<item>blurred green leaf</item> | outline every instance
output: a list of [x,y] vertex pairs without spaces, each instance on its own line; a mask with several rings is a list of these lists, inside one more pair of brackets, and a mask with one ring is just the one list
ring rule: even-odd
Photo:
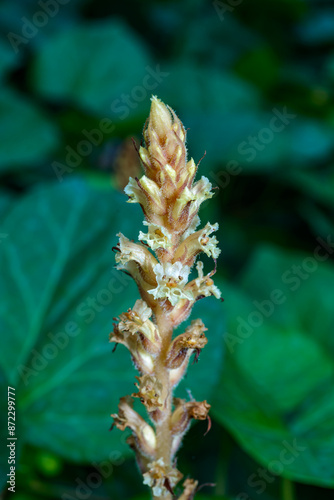
[[328,43],[334,40],[334,8],[323,8],[323,7],[317,11],[313,11],[311,15],[301,22],[299,26],[297,24],[296,31],[298,36],[303,43],[310,46],[315,46]]
[[296,187],[308,197],[309,196],[319,203],[327,205],[330,207],[334,207],[334,169],[332,168],[327,172],[321,174],[314,171],[293,171],[285,175],[286,182]]
[[[315,160],[322,161],[330,157],[334,137],[333,132],[329,127],[315,120],[308,120],[284,106],[274,106],[271,113],[251,110],[239,110],[221,115],[215,114],[195,119],[190,116],[188,120],[192,126],[192,139],[191,146],[196,152],[203,143],[207,145],[208,158],[218,163],[235,160],[245,172],[270,172],[275,169],[285,171],[289,165],[290,170],[309,167],[313,164]],[[204,120],[206,125],[204,129],[200,127]]]
[[[35,89],[43,95],[55,101],[72,101],[81,108],[105,117],[112,115],[122,116],[125,111],[134,113],[139,104],[153,92],[145,87],[144,77],[149,74],[147,68],[151,62],[146,48],[141,40],[122,22],[114,20],[108,20],[87,24],[83,24],[59,33],[45,42],[36,55],[32,70],[32,83]],[[135,94],[135,98],[130,97],[131,105],[121,102],[122,95],[131,93],[136,86],[140,86],[144,93]],[[150,79],[150,89],[155,88],[153,84]],[[155,81],[156,87],[159,81]]]
[[2,218],[9,209],[10,209],[11,203],[13,201],[13,197],[9,194],[9,192],[2,190],[0,190],[0,214]]
[[[238,20],[236,16],[230,15],[225,16],[223,29],[218,13],[215,8],[215,4],[213,4],[213,9],[207,12],[203,11],[200,16],[194,16],[190,19],[183,15],[183,44],[178,48],[176,58],[180,57],[185,61],[196,61],[216,67],[226,67],[230,66],[246,51],[255,46],[259,43],[260,38],[257,33]],[[172,5],[173,12],[176,5]],[[218,1],[216,5],[220,5]]]
[[[120,345],[114,355],[107,335],[112,329],[113,318],[133,305],[138,296],[136,288],[128,276],[112,269],[114,260],[111,248],[116,242],[116,235],[120,230],[130,238],[136,238],[142,225],[141,209],[125,203],[125,196],[112,190],[96,190],[79,181],[69,181],[56,185],[45,185],[30,193],[14,206],[6,218],[3,227],[9,236],[0,248],[5,275],[0,287],[1,330],[5,333],[4,346],[0,354],[1,365],[18,394],[18,411],[23,418],[24,432],[21,439],[76,461],[101,460],[108,457],[112,451],[125,452],[124,436],[116,431],[107,433],[111,423],[110,412],[117,412],[118,398],[133,392],[134,372],[128,352]],[[221,360],[221,335],[222,321],[217,327],[214,320],[221,312],[220,301],[209,300],[197,306],[197,313],[210,328],[210,341],[201,356],[200,364],[190,368],[196,375],[184,384],[197,396],[209,398],[218,377]],[[208,377],[205,387],[200,387],[203,373]],[[180,388],[183,397],[187,396],[184,389]]]
[[277,84],[277,81],[279,77],[280,66],[280,62],[278,59],[274,50],[268,46],[260,46],[243,55],[236,64],[236,70],[238,75],[255,85],[256,87],[265,91]]
[[[245,293],[228,286],[225,293],[228,330],[225,334],[226,350],[226,361],[213,409],[215,417],[227,426],[246,450],[272,473],[278,473],[294,480],[326,486],[334,486],[334,477],[331,461],[334,450],[334,343],[331,333],[334,322],[332,303],[332,289],[334,277],[334,267],[306,255],[284,253],[269,247],[257,251],[242,276],[240,283]],[[300,266],[304,279],[297,276],[295,266]],[[306,272],[312,267],[314,272]]]
[[0,171],[4,172],[13,169],[29,168],[42,161],[55,149],[58,144],[58,131],[47,118],[39,109],[12,90],[2,89],[0,93],[0,111],[1,115],[0,138]]
[[5,43],[4,41],[0,40],[0,81],[4,80],[5,76],[9,71],[17,66],[18,62],[18,57],[10,46],[9,42]]
[[[209,113],[214,111],[217,113],[226,113],[232,111],[248,109],[256,109],[260,103],[260,95],[255,87],[227,71],[224,72],[211,67],[200,66],[184,61],[182,61],[166,68],[170,75],[159,87],[159,94],[163,100],[168,103],[177,110],[178,114],[182,116],[184,112],[199,112]],[[188,82],[188,84],[180,86],[178,82]],[[181,120],[186,123],[184,118]]]

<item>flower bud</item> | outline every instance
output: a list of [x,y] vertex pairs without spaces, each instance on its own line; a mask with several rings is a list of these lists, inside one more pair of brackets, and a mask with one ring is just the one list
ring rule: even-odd
[[166,172],[163,168],[169,165],[171,169],[175,171],[176,175],[170,174],[170,178],[174,178],[174,183],[177,176],[184,167],[186,163],[185,130],[181,122],[176,115],[174,111],[154,96],[151,100],[151,108],[149,117],[146,128],[144,130],[144,137],[147,149],[141,149],[140,154],[147,175],[157,183],[164,188],[164,182],[166,182]]

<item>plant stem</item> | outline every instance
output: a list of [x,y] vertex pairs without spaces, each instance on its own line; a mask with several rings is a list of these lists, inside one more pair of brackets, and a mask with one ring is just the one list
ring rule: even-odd
[[[172,438],[170,426],[170,422],[172,409],[172,389],[169,380],[169,372],[166,366],[166,358],[169,346],[172,338],[173,328],[168,319],[165,312],[162,309],[156,312],[156,320],[162,341],[160,354],[156,362],[156,376],[163,386],[163,398],[165,402],[160,421],[156,423],[157,459],[162,458],[166,466],[171,466],[171,450]],[[161,497],[153,497],[157,500],[161,498],[165,500],[172,500],[172,495]]]

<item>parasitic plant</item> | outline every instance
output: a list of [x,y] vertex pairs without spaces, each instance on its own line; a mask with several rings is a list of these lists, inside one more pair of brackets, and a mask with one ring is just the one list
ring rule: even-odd
[[[185,400],[173,397],[173,390],[185,374],[190,358],[194,353],[196,361],[202,348],[206,345],[205,326],[200,318],[193,320],[183,333],[173,338],[173,330],[187,319],[195,302],[200,299],[213,295],[220,299],[220,292],[212,280],[215,269],[205,276],[201,260],[196,263],[197,277],[188,282],[191,269],[201,251],[215,260],[219,254],[216,237],[209,235],[218,229],[218,224],[207,223],[202,229],[195,231],[200,222],[197,214],[202,202],[213,196],[209,180],[204,177],[194,183],[197,167],[192,158],[187,162],[186,132],[175,112],[156,97],[152,97],[150,114],[144,129],[145,147],[140,147],[139,154],[146,174],[139,179],[130,179],[125,191],[129,198],[128,202],[140,204],[145,217],[144,225],[147,232],[140,231],[138,239],[143,243],[136,244],[120,233],[116,253],[117,268],[129,274],[136,282],[141,297],[132,308],[119,316],[109,341],[123,344],[129,349],[134,363],[140,374],[136,383],[137,392],[121,398],[117,414],[112,414],[114,424],[120,431],[130,427],[132,434],[127,441],[134,452],[145,484],[151,487],[154,499],[171,500],[174,496],[175,487],[183,476],[177,469],[175,456],[192,419],[207,420],[210,406],[206,401]],[[198,482],[188,478],[183,484],[184,488],[178,500],[190,500],[194,498]],[[138,398],[145,407],[151,421],[149,425],[133,408],[134,398]]]

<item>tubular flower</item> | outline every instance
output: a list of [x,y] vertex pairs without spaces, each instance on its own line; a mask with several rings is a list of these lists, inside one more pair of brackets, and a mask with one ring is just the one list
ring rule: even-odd
[[121,332],[118,325],[114,323],[114,329],[109,338],[110,342],[114,342],[117,344],[122,344],[126,346],[129,350],[132,356],[133,361],[137,369],[142,373],[147,373],[149,374],[154,373],[154,364],[155,358],[154,353],[151,352],[157,349],[153,349],[150,345],[148,349],[147,342],[145,343],[143,342],[143,338],[139,336],[133,336],[130,332],[125,330]]
[[120,315],[120,321],[118,325],[119,332],[128,332],[132,334],[141,333],[149,341],[154,344],[160,344],[160,337],[159,332],[156,325],[149,320],[152,315],[152,311],[143,300],[137,300],[133,308],[128,310],[127,312]]
[[162,394],[163,388],[162,384],[156,377],[149,375],[145,375],[141,377],[136,377],[139,383],[135,384],[139,390],[138,394],[133,392],[132,397],[139,398],[142,403],[146,406],[148,412],[152,412],[159,409],[163,406]]
[[204,276],[203,271],[203,262],[199,261],[196,266],[198,272],[198,276],[199,277],[187,284],[186,289],[187,293],[190,292],[194,301],[198,300],[200,298],[207,297],[212,295],[219,299],[221,297],[221,293],[217,286],[216,286],[211,278],[215,271],[213,271],[208,274]]
[[[192,401],[187,402],[183,399],[175,398],[174,402],[175,404],[175,409],[171,417],[171,427],[173,436],[172,449],[173,456],[177,451],[180,445],[183,436],[187,431],[190,425],[191,419],[200,420],[205,420],[209,418],[208,413],[211,406],[205,401],[200,402]],[[210,419],[209,424],[210,426]]]
[[183,476],[177,469],[170,467],[166,466],[162,458],[158,459],[158,460],[148,464],[149,470],[143,475],[144,479],[144,484],[148,485],[152,488],[153,494],[157,497],[164,497],[168,496],[170,492],[173,492],[173,489]]
[[132,431],[137,445],[146,456],[151,457],[155,456],[156,440],[155,434],[151,426],[147,424],[143,418],[136,412],[132,408],[132,399],[128,396],[120,399],[118,414],[114,414],[110,415],[114,418],[114,425],[121,430],[125,430],[128,426]]
[[209,257],[217,259],[220,253],[220,249],[217,247],[218,241],[216,236],[210,237],[211,233],[218,230],[218,223],[212,225],[208,222],[204,228],[190,235],[182,242],[178,248],[174,258],[186,265],[191,266],[199,253],[203,252]]
[[190,325],[183,334],[177,336],[171,344],[167,356],[167,366],[172,369],[179,368],[187,356],[189,360],[190,355],[195,351],[199,352],[208,342],[204,332],[208,330],[200,319],[192,321]]
[[[139,203],[143,212],[148,233],[140,231],[138,239],[142,244],[131,241],[120,232],[116,256],[117,268],[131,275],[137,284],[141,297],[132,308],[116,317],[110,341],[124,345],[129,349],[134,363],[140,374],[135,381],[137,392],[120,399],[118,414],[113,414],[114,424],[120,431],[130,427],[133,434],[126,439],[133,450],[145,484],[151,487],[155,500],[171,500],[175,497],[174,488],[183,476],[175,467],[175,455],[192,420],[210,420],[208,413],[210,406],[206,401],[199,402],[173,398],[173,389],[186,373],[191,356],[197,361],[208,340],[205,334],[207,330],[200,318],[193,320],[183,333],[173,337],[173,329],[188,318],[196,301],[212,295],[220,299],[220,292],[212,279],[216,269],[216,260],[220,254],[217,238],[211,234],[218,230],[218,224],[209,223],[197,230],[200,223],[198,212],[202,203],[213,196],[212,186],[206,176],[195,182],[197,166],[192,158],[187,159],[186,130],[174,111],[156,97],[152,97],[151,110],[143,132],[145,144],[137,149],[144,171],[142,178],[130,178],[125,190],[129,203]],[[215,261],[215,269],[206,276],[203,272],[203,264],[200,260],[196,266],[198,277],[189,282],[189,275],[197,257],[203,252]],[[187,478],[179,500],[192,500],[197,490],[198,482]],[[134,397],[144,405],[155,431],[132,407]]]
[[171,246],[172,235],[170,235],[165,227],[155,224],[151,224],[144,221],[143,224],[148,226],[148,233],[146,234],[140,231],[138,239],[142,241],[146,241],[149,247],[153,250],[160,248],[166,249]]
[[137,263],[144,278],[147,283],[153,284],[155,283],[154,276],[152,272],[153,268],[157,263],[157,261],[153,255],[149,251],[149,250],[142,245],[138,244],[132,242],[121,233],[119,233],[119,243],[117,247],[118,251],[116,254],[115,259],[118,264],[117,269],[131,271],[131,268],[127,264],[133,261]]
[[153,270],[155,274],[158,285],[156,288],[149,291],[156,299],[162,298],[164,299],[168,299],[172,306],[176,305],[180,298],[191,299],[191,294],[185,292],[184,287],[187,282],[190,270],[189,266],[183,266],[181,262],[176,262],[172,264],[168,262],[164,264],[157,264]]

